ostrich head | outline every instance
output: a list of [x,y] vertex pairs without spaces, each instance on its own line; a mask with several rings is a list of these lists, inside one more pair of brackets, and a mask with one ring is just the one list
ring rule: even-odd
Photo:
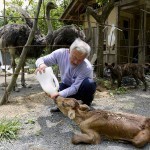
[[54,9],[58,8],[57,7],[57,5],[56,5],[52,2],[48,2],[46,6],[46,11],[50,12],[49,11],[49,10]]

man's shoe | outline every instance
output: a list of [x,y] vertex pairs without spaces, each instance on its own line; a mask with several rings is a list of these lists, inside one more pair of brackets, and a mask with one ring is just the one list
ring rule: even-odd
[[56,106],[51,108],[50,107],[50,112],[60,112],[59,108]]

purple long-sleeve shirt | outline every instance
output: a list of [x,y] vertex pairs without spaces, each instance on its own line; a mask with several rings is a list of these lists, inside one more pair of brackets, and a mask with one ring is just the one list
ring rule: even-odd
[[61,82],[69,86],[68,88],[63,90],[59,92],[59,95],[63,97],[68,97],[68,96],[76,94],[83,80],[88,77],[91,78],[93,78],[93,69],[91,63],[86,59],[79,65],[78,66],[74,66],[70,64],[69,55],[69,49],[62,48],[57,50],[56,50],[50,54],[40,58],[36,60],[36,66],[39,67],[39,65],[44,63],[45,64],[48,66],[52,66],[53,65],[58,64],[60,72],[61,78]]

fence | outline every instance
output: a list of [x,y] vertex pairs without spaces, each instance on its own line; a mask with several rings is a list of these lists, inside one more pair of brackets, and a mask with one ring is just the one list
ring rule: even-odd
[[[117,44],[112,45],[111,47],[109,46],[108,45],[108,31],[109,30],[104,30],[104,45],[100,47],[98,47],[99,38],[98,35],[98,27],[93,27],[92,30],[92,35],[90,43],[89,43],[92,49],[91,55],[89,57],[90,61],[95,53],[96,55],[98,50],[102,50],[104,55],[104,61],[108,62],[109,61],[114,61],[117,57],[117,62],[119,63],[123,63],[132,62],[134,58],[138,58],[139,53],[141,52],[143,47],[147,48],[146,49],[145,53],[147,58],[146,59],[145,61],[149,62],[150,61],[149,56],[150,58],[150,31],[148,30],[146,31],[147,35],[147,43],[144,45],[140,45],[138,41],[138,34],[141,29],[139,28],[123,28],[122,26],[118,26],[117,28],[122,30],[117,32],[116,35],[117,39]],[[0,63],[4,65],[10,64],[10,57],[8,51],[7,52],[8,46],[5,47],[3,47],[4,51],[2,51],[2,53],[1,62],[2,60],[4,61]],[[19,46],[17,45],[15,46],[9,45],[9,49],[11,46],[11,49],[23,49],[23,46]],[[107,24],[102,24],[104,25],[99,25],[101,26],[105,29],[105,27],[111,27],[111,25]],[[39,47],[43,48],[43,45],[29,45],[33,48],[35,47]],[[7,74],[5,71],[5,84],[7,81]],[[104,64],[97,64],[94,66],[99,67],[100,67]],[[86,36],[88,32],[88,29],[84,29]],[[52,21],[58,21],[58,19],[54,19],[53,17]],[[6,19],[7,16],[0,16],[2,19],[2,17]],[[18,19],[18,17],[14,17],[14,19]],[[132,43],[130,40],[133,38]],[[38,18],[41,19],[46,19],[44,18]],[[85,22],[83,21],[82,21],[83,23]],[[143,32],[145,32],[144,29]],[[51,46],[53,45],[48,45]],[[1,29],[0,31],[1,33]],[[108,57],[109,55],[109,59]]]

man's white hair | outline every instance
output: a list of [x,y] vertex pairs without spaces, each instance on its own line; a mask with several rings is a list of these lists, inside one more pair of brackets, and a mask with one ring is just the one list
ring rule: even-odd
[[80,51],[82,53],[88,54],[86,55],[88,56],[90,54],[91,48],[87,43],[83,41],[79,38],[78,38],[71,44],[70,49],[70,51],[75,50],[73,49]]

